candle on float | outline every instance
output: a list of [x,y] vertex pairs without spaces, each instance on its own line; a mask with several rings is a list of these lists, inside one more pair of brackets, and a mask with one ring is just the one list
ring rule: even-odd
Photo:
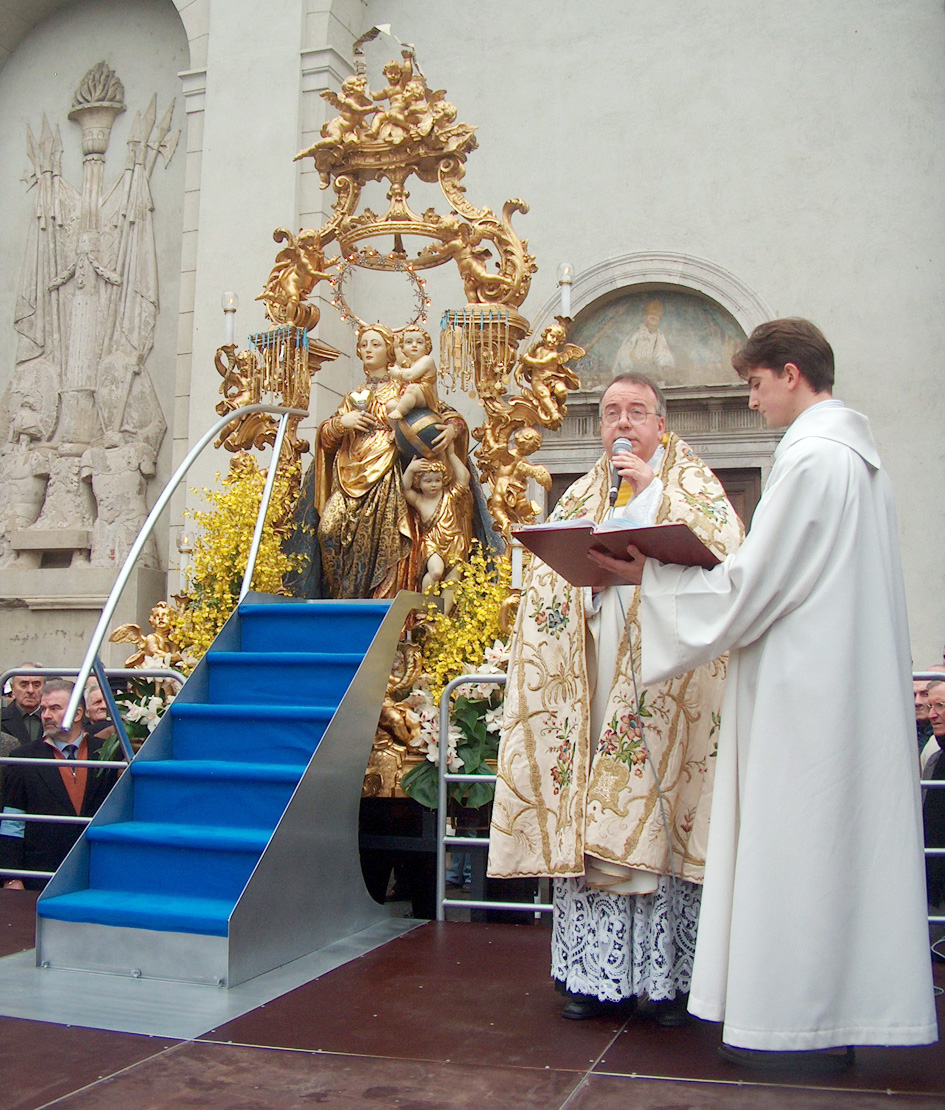
[[221,296],[221,304],[225,318],[225,345],[235,345],[235,314],[239,305],[239,298],[235,292],[227,291]]
[[571,312],[571,290],[573,269],[570,263],[563,262],[558,267],[557,272],[560,300],[560,310],[559,314],[563,317],[570,318]]

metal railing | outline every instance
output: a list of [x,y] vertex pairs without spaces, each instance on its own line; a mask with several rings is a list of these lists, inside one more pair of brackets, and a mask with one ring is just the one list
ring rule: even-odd
[[[143,668],[137,669],[125,668],[102,668],[107,683],[101,689],[108,705],[111,692],[107,677],[136,677],[169,679],[182,685],[187,679],[180,672],[170,668]],[[0,673],[0,691],[10,678],[22,675],[47,677],[74,678],[79,674],[79,668],[13,668]],[[91,821],[92,817],[54,814],[16,813],[5,819],[18,822],[40,822],[48,824],[72,824],[84,826]],[[129,758],[119,760],[85,760],[73,759],[68,761],[68,766],[100,769],[104,767],[124,770],[128,765]],[[51,878],[55,872],[8,868],[3,871],[0,883],[12,878]],[[0,756],[0,766],[39,765],[48,766],[51,761],[45,758],[33,757]],[[118,713],[117,706],[109,712],[114,725],[116,720],[112,713]],[[110,705],[115,705],[113,698]]]
[[450,697],[458,686],[475,684],[488,685],[503,685],[508,681],[505,674],[463,674],[448,683],[441,696],[439,706],[439,752],[438,775],[436,916],[437,921],[445,920],[446,908],[458,907],[468,910],[490,910],[543,913],[552,911],[552,905],[547,903],[494,901],[483,899],[450,899],[446,897],[446,880],[445,859],[447,847],[470,848],[480,851],[488,850],[489,837],[460,837],[447,834],[447,790],[450,783],[495,783],[497,776],[493,774],[467,774],[448,771],[448,737],[450,714]]
[[[254,404],[235,409],[212,426],[189,451],[160,494],[144,523],[122,567],[106,602],[77,677],[76,688],[68,704],[63,720],[63,728],[68,729],[74,721],[82,691],[89,676],[99,663],[98,654],[121,595],[140,554],[151,535],[158,519],[192,464],[217,434],[242,416],[257,413],[281,414],[281,418],[274,444],[272,457],[261,503],[240,595],[240,601],[245,595],[251,582],[258,549],[289,418],[308,416],[307,410],[262,404]],[[129,745],[125,752],[129,759],[134,757]],[[105,695],[106,682],[102,687]]]
[[[439,711],[438,817],[437,824],[437,881],[436,892],[437,920],[444,920],[447,907],[461,907],[469,910],[480,909],[551,912],[553,908],[551,904],[499,902],[484,900],[446,899],[445,855],[448,847],[473,848],[477,850],[488,850],[489,837],[463,837],[447,835],[447,785],[456,782],[495,782],[498,776],[482,774],[472,775],[449,772],[447,766],[450,695],[458,686],[470,684],[487,684],[504,685],[507,681],[507,675],[486,675],[464,674],[451,681],[444,690],[440,700]],[[921,672],[913,672],[913,681],[945,681],[945,672]],[[925,857],[945,857],[945,847],[924,847]],[[945,780],[921,780],[921,788],[945,789]],[[945,924],[945,916],[929,914],[929,924]]]

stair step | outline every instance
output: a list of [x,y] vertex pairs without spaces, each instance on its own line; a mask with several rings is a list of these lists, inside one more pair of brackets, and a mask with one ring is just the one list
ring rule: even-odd
[[271,830],[247,830],[155,822],[134,821],[88,829],[89,888],[117,890],[164,895],[179,893],[217,898],[238,898],[268,842]]
[[281,705],[287,703],[314,706],[339,703],[364,657],[359,653],[247,652],[213,652],[207,652],[209,700],[213,704]]
[[237,827],[172,824],[161,822],[130,821],[89,827],[87,837],[90,843],[146,844],[214,851],[233,851],[262,853],[270,838],[266,830]]
[[133,775],[137,778],[155,777],[162,778],[172,778],[181,780],[297,783],[305,771],[307,764],[275,764],[269,763],[195,759],[191,760],[169,760],[135,761],[131,766]]
[[200,825],[204,827],[216,825],[231,826],[235,823],[250,827],[273,830],[281,817],[306,768],[306,764],[282,764],[193,760],[134,761],[131,769],[134,781],[134,816],[136,821]]
[[[211,705],[174,701],[169,710],[173,724],[173,754],[177,760],[219,760],[257,762],[261,754],[271,763],[298,763],[309,760],[335,711],[336,706],[254,706],[225,704]],[[261,753],[261,739],[266,735],[265,752]]]
[[341,600],[337,601],[298,602],[275,604],[244,603],[240,606],[241,646],[246,651],[264,651],[276,644],[283,650],[303,651],[322,650],[329,644],[345,644],[345,650],[366,652],[390,606],[390,602]]
[[38,916],[59,920],[170,932],[190,933],[226,937],[228,929],[228,921],[234,907],[234,900],[170,894],[161,896],[150,893],[94,889],[86,889],[42,900],[37,905]]

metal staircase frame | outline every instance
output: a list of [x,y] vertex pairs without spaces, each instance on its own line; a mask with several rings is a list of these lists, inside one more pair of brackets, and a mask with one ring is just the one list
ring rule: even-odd
[[[227,937],[59,920],[41,915],[44,901],[88,886],[90,849],[83,835],[40,896],[37,906],[36,959],[37,966],[232,986],[388,918],[389,910],[372,900],[361,880],[358,843],[358,815],[362,780],[374,734],[365,741],[364,710],[375,703],[379,713],[393,657],[408,612],[424,602],[418,594],[403,592],[392,602],[370,647],[323,734],[290,801],[230,915]],[[211,427],[190,450],[154,504],[111,590],[80,668],[63,723],[67,729],[78,711],[81,694],[90,673],[102,671],[99,651],[122,592],[158,518],[196,458],[218,433],[246,414],[264,412],[281,415],[239,599],[298,605],[332,604],[248,593],[289,417],[309,415],[304,410],[259,404],[234,410]],[[133,780],[128,772],[122,776],[88,827],[132,820]],[[135,762],[166,759],[171,751],[173,723],[168,713],[134,757]],[[200,661],[178,695],[180,704],[207,701],[209,668],[206,657]],[[239,604],[213,644],[219,650],[239,648]]]

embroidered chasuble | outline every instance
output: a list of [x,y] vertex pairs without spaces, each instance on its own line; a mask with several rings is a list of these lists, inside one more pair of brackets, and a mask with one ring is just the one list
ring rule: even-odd
[[[524,586],[512,643],[491,835],[489,875],[500,877],[585,874],[585,853],[599,870],[622,872],[628,867],[656,875],[670,873],[670,856],[653,767],[658,775],[672,842],[672,866],[678,876],[698,883],[702,880],[725,662],[719,658],[696,670],[647,687],[639,683],[638,589],[620,588],[631,632],[629,643],[622,612],[610,648],[614,681],[607,689],[597,690],[597,653],[588,634],[585,590],[571,585],[534,557]],[[742,527],[717,478],[681,439],[669,433],[657,475],[664,487],[654,522],[684,522],[721,558],[738,548]],[[610,464],[604,455],[592,470],[569,487],[551,519],[588,517],[598,522],[609,513]],[[640,692],[637,706],[631,672],[631,643]]]

